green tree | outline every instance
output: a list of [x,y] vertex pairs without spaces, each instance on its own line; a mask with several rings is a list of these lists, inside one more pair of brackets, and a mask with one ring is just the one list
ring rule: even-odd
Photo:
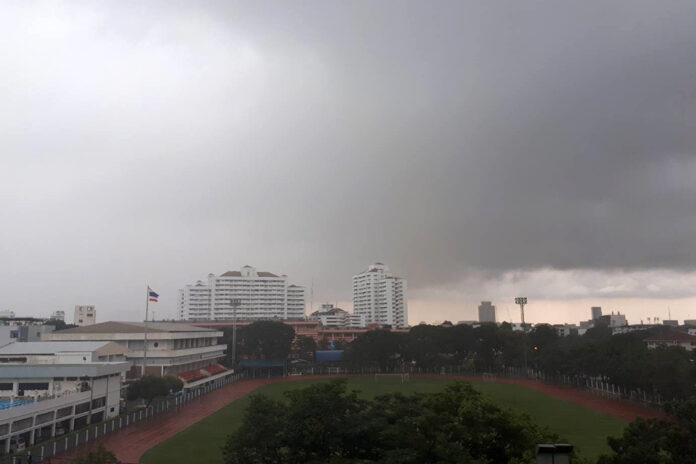
[[102,444],[99,444],[98,448],[94,451],[90,451],[88,454],[79,456],[72,460],[70,464],[119,464],[119,462],[114,454],[110,451],[106,450]]
[[307,336],[298,336],[295,342],[296,350],[300,357],[306,357],[310,359],[314,359],[314,352],[317,348],[317,344],[313,337]]
[[56,319],[48,319],[50,320],[46,320],[43,324],[44,325],[54,326],[54,331],[56,331],[78,327],[74,324],[66,324],[64,321]]
[[[290,352],[295,333],[294,329],[290,326],[276,321],[257,321],[238,329],[237,350],[238,357],[244,357],[248,359],[267,360],[286,360]],[[232,347],[228,345],[228,353]]]
[[183,387],[183,381],[176,377],[168,376],[164,377],[154,376],[145,376],[128,385],[127,399],[132,401],[140,399],[144,399],[148,407],[155,398],[167,396],[168,394],[180,391]]
[[696,462],[696,443],[693,438],[696,434],[696,399],[668,403],[664,409],[670,416],[670,420],[653,419],[649,420],[638,419],[627,426],[621,437],[609,437],[607,442],[614,453],[600,457],[598,464],[671,464],[692,463]]
[[346,359],[349,364],[363,366],[376,366],[383,370],[402,366],[404,362],[403,354],[406,348],[406,338],[405,334],[380,329],[378,330],[370,330],[361,335],[348,346],[346,352]]
[[528,418],[499,408],[484,398],[468,384],[459,383],[448,386],[443,392],[411,395],[390,394],[367,400],[359,398],[356,391],[348,391],[345,381],[338,380],[312,385],[304,389],[286,392],[284,400],[273,400],[261,395],[253,395],[241,425],[228,439],[223,449],[224,464],[289,464],[312,463],[355,464],[379,463],[394,464],[463,463],[480,464],[533,462],[536,443],[554,441],[558,438],[532,424]]

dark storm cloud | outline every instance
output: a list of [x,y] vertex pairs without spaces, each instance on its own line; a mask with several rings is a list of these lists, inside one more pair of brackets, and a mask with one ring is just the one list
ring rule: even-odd
[[26,304],[21,295],[36,277],[49,283],[39,307],[102,300],[111,310],[135,304],[142,281],[156,281],[171,295],[181,284],[248,263],[284,274],[307,286],[314,277],[318,299],[350,298],[350,277],[376,259],[384,260],[415,289],[465,281],[468,274],[496,276],[516,270],[691,270],[696,263],[696,7],[690,2],[483,2],[217,3],[128,5],[120,2],[69,6],[4,4],[0,22],[8,51],[0,60],[0,147],[3,165],[0,202],[6,221],[0,235],[3,291],[11,307]]

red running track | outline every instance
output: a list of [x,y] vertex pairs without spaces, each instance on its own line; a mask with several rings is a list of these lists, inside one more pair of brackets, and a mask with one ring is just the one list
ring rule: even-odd
[[[284,381],[305,380],[318,377],[298,377],[288,378],[244,380],[224,387],[180,408],[179,412],[166,413],[123,430],[104,437],[61,456],[56,461],[68,460],[79,454],[83,454],[101,444],[107,449],[115,453],[118,460],[125,464],[138,463],[145,452],[167,439],[175,435],[234,401],[247,395],[263,385]],[[596,396],[583,391],[543,383],[538,381],[522,379],[495,378],[488,380],[503,383],[514,384],[533,389],[561,399],[573,402],[587,408],[614,416],[627,421],[632,421],[638,417],[649,418],[660,418],[666,416],[662,413],[635,405]],[[481,377],[465,376],[453,376],[448,378],[465,380],[482,381]],[[443,377],[437,375],[427,377]]]

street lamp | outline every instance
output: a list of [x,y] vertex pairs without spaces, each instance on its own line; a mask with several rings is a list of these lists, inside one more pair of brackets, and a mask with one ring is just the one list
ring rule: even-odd
[[524,307],[527,303],[527,297],[515,297],[515,304],[519,305],[521,310],[521,318],[523,334],[523,348],[524,370],[524,376],[527,377],[527,370],[528,366],[527,355],[527,346],[526,327],[524,313]]
[[236,330],[237,310],[241,303],[241,299],[231,299],[230,304],[233,309],[233,332],[232,345],[233,343],[232,352],[232,359],[233,365],[236,369]]

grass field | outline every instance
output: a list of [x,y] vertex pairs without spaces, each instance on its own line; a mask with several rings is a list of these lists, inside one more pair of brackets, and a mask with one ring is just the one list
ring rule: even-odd
[[[563,400],[554,398],[537,391],[511,384],[484,382],[472,382],[475,388],[487,395],[499,405],[529,415],[536,423],[557,433],[565,441],[574,444],[580,456],[592,459],[607,451],[606,437],[620,435],[626,423],[611,416],[593,411]],[[230,433],[241,423],[243,412],[249,400],[244,398],[229,405],[207,418],[148,451],[140,461],[144,464],[186,464],[196,462],[216,464],[221,462],[220,448]],[[441,390],[452,379],[430,378],[413,378],[402,384],[399,378],[381,377],[376,380],[371,377],[354,377],[348,379],[349,387],[358,390],[366,397],[398,391],[406,394],[416,392],[435,392]],[[274,397],[281,397],[284,391],[301,388],[320,380],[310,380],[304,381],[270,384],[256,391]]]

